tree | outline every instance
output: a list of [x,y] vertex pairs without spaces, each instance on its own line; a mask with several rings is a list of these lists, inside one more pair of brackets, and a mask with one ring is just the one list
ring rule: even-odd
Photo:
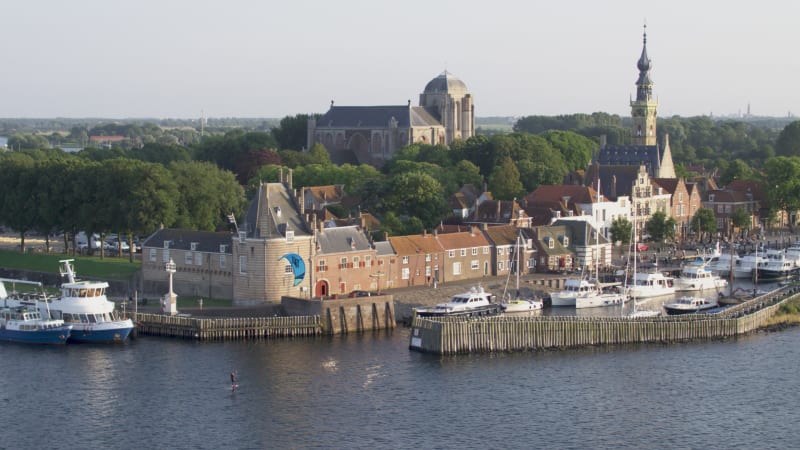
[[[727,165],[722,172],[719,179],[719,183],[722,187],[728,185],[731,181],[738,180],[745,180],[753,178],[753,171],[745,162],[740,159],[737,159]],[[722,166],[718,163],[718,167]]]
[[3,158],[0,162],[0,173],[4,182],[0,185],[0,222],[20,234],[21,243],[20,250],[25,253],[25,233],[34,229],[38,219],[38,209],[36,204],[37,178],[33,160],[28,159],[16,158]]
[[313,161],[314,161],[318,164],[325,165],[332,165],[329,152],[321,143],[314,143],[309,151],[309,155]]
[[775,143],[775,151],[778,156],[800,156],[800,121],[795,121],[783,127],[785,128],[780,133]]
[[738,229],[741,230],[742,234],[748,230],[752,227],[752,218],[750,214],[743,208],[739,207],[734,210],[731,215],[730,218],[733,226]]
[[431,228],[438,223],[447,210],[447,207],[442,186],[436,179],[426,173],[418,172],[408,172],[392,177],[389,181],[389,188],[384,199],[384,205],[385,211],[393,211],[402,216],[419,218],[425,226]]
[[563,156],[568,170],[572,171],[585,169],[591,161],[593,150],[598,146],[593,140],[572,131],[562,131],[550,130],[541,135]]
[[489,177],[488,181],[489,189],[496,199],[501,199],[510,200],[516,197],[522,197],[524,194],[523,186],[520,180],[520,173],[515,164],[510,157],[506,156],[494,170]]
[[698,238],[702,240],[703,234],[706,233],[709,235],[709,243],[713,234],[713,233],[717,231],[716,218],[713,211],[708,208],[700,208],[691,219],[691,225],[693,230],[698,233]]
[[[787,216],[792,217],[794,211],[800,210],[800,157],[776,157],[767,160],[764,166],[765,178],[770,181],[765,184],[764,188],[769,199],[770,203],[775,210],[785,212]],[[792,231],[794,223],[790,221],[789,226]]]
[[632,223],[624,216],[621,215],[612,221],[611,229],[610,230],[612,241],[616,242],[620,242],[626,245],[630,241],[632,233]]
[[310,116],[307,114],[299,114],[294,116],[287,116],[281,119],[279,126],[272,129],[271,133],[277,145],[281,149],[288,149],[300,151],[304,149],[307,143],[308,121]]
[[666,213],[662,211],[656,211],[649,219],[645,226],[646,231],[655,242],[662,242],[669,239],[674,239],[676,222],[674,218],[666,216]]
[[176,162],[169,165],[169,170],[178,187],[178,198],[176,202],[177,212],[175,226],[179,228],[196,230],[213,231],[223,228],[227,224],[226,216],[231,213],[238,215],[242,212],[244,205],[243,189],[231,172],[220,169],[213,164],[201,162]]

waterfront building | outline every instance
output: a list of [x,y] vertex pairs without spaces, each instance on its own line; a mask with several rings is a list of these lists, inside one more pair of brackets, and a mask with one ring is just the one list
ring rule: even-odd
[[441,277],[437,281],[446,282],[473,279],[478,279],[483,277],[492,276],[490,266],[492,262],[491,245],[484,234],[476,227],[472,227],[468,232],[438,233],[436,237],[442,248],[444,254],[440,272]]
[[388,241],[396,254],[396,262],[390,271],[393,279],[398,281],[394,287],[400,287],[420,285],[430,285],[436,280],[441,281],[441,266],[444,260],[444,251],[437,238],[438,232],[428,233],[423,230],[422,234],[416,235],[398,236],[388,237]]
[[[515,225],[485,226],[483,232],[491,245],[492,263],[491,261],[492,275],[500,277],[506,277],[517,273],[517,265],[519,264],[521,274],[531,273],[535,267],[536,257],[532,241],[533,232],[528,228],[519,228]],[[517,255],[517,239],[522,239],[519,245],[521,254]]]

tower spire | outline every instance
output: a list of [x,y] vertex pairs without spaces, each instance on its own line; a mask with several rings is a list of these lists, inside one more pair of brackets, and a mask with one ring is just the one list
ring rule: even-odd
[[647,34],[646,29],[647,27],[646,22],[643,27],[643,45],[641,54],[637,63],[637,67],[639,74],[636,84],[636,96],[635,100],[630,102],[632,110],[633,127],[632,134],[632,144],[637,145],[656,145],[656,110],[658,105],[657,101],[653,98],[653,82],[650,77],[651,61],[647,53]]

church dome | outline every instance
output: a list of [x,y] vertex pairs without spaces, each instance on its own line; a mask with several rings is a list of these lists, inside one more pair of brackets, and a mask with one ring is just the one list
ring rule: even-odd
[[464,94],[468,91],[466,85],[459,79],[445,70],[444,72],[429,82],[424,89],[424,94],[441,93],[452,93]]

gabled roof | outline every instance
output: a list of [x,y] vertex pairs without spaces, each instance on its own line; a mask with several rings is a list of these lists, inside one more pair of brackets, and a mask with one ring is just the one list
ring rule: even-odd
[[388,241],[379,241],[374,243],[375,250],[377,256],[383,256],[394,255],[396,254],[390,242]]
[[[563,226],[541,226],[535,228],[536,240],[541,248],[546,249],[546,253],[549,255],[565,255],[573,253],[569,249],[563,246],[563,242],[560,238],[564,236],[570,237],[567,228]],[[553,248],[549,248],[549,242],[553,241]]]
[[471,221],[479,222],[508,223],[516,219],[522,219],[528,217],[516,201],[492,200],[486,200],[479,205],[477,209],[470,218]]
[[305,220],[300,214],[294,199],[292,191],[282,183],[265,183],[260,185],[256,195],[250,204],[243,223],[239,224],[239,231],[247,231],[247,236],[251,238],[270,238],[285,237],[286,231],[293,231],[295,236],[310,236],[311,233],[307,230]]
[[[560,219],[554,222],[552,226],[564,226],[574,245],[585,246],[591,246],[596,245],[594,241],[597,230],[593,227],[591,223],[586,220],[574,219],[568,219]],[[599,240],[598,245],[608,244],[610,242],[602,234],[598,234],[597,239]]]
[[319,249],[318,253],[323,254],[332,254],[352,252],[363,252],[372,248],[369,241],[363,232],[360,227],[352,226],[345,227],[327,228],[317,234],[316,238]]
[[525,199],[528,205],[542,206],[549,205],[563,205],[566,198],[568,198],[565,204],[570,205],[577,203],[592,203],[596,193],[592,187],[572,185],[542,185],[525,197]]
[[520,233],[520,229],[512,225],[502,225],[500,226],[488,227],[484,232],[491,243],[497,246],[515,245]]
[[473,226],[473,230],[469,232],[463,232],[444,234],[439,234],[437,238],[440,244],[444,250],[458,249],[474,247],[479,247],[491,245],[482,232]]
[[344,195],[344,185],[340,184],[335,185],[317,186],[303,188],[304,196],[313,198],[318,204],[333,204],[340,203]]
[[731,190],[747,192],[748,191],[752,193],[753,199],[757,200],[764,203],[767,199],[766,195],[762,188],[762,183],[758,181],[752,180],[735,180],[727,184],[726,188]]
[[164,242],[169,240],[169,248],[191,251],[191,244],[196,243],[195,251],[214,253],[220,253],[220,245],[226,245],[226,253],[231,253],[232,234],[228,232],[212,232],[172,229],[159,229],[143,243],[143,247],[158,248],[164,248]]
[[596,162],[603,166],[634,166],[638,168],[640,165],[644,165],[652,176],[657,176],[661,163],[661,157],[658,145],[605,145],[598,153]]
[[[707,192],[707,201],[715,203],[745,203],[752,202],[753,198],[748,198],[746,192],[742,191],[737,191],[726,189],[722,190],[713,190]],[[714,200],[709,200],[713,194]]]
[[631,195],[633,186],[638,176],[640,168],[639,166],[605,166],[591,165],[586,178],[587,182],[595,180],[598,176],[600,180],[600,192],[611,201],[615,201],[620,197]]
[[679,184],[679,179],[675,178],[651,178],[651,181],[655,186],[660,187],[666,192],[670,194],[675,194],[676,191]]
[[316,122],[318,127],[353,128],[386,128],[394,120],[399,128],[404,128],[424,126],[442,126],[440,122],[428,111],[424,107],[405,105],[389,105],[385,106],[333,106],[322,116]]
[[390,237],[389,241],[394,250],[397,255],[403,255],[426,254],[441,252],[442,250],[441,246],[434,235],[427,233],[423,235],[414,235]]

